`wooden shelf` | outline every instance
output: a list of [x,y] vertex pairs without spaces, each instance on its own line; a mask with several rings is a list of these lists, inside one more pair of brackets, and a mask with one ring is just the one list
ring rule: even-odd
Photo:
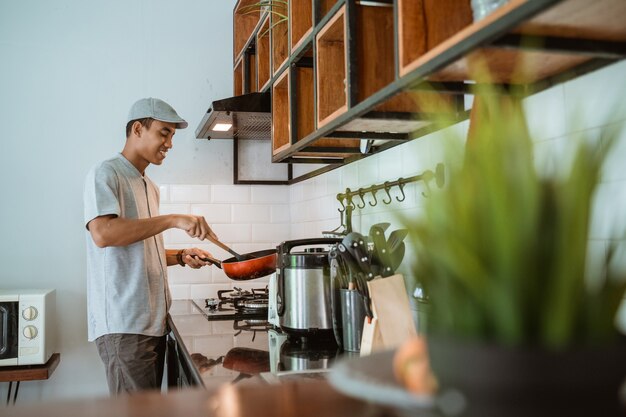
[[[347,71],[348,88],[345,107],[337,106],[334,113],[318,113],[319,122],[316,130],[296,143],[288,150],[274,155],[273,162],[288,161],[294,155],[325,137],[343,132],[363,132],[365,138],[369,132],[403,133],[415,137],[416,131],[428,132],[429,118],[417,104],[425,93],[418,88],[426,81],[448,101],[460,120],[468,116],[459,99],[464,94],[471,94],[471,84],[488,82],[502,84],[505,89],[511,84],[521,85],[530,94],[609,64],[626,56],[626,2],[622,0],[603,0],[591,2],[583,0],[513,0],[478,22],[470,22],[469,9],[460,10],[453,21],[445,18],[452,4],[447,1],[424,0],[421,9],[415,7],[419,2],[396,0],[398,9],[398,26],[389,32],[398,31],[395,59],[390,66],[385,46],[391,44],[385,34],[365,40],[369,34],[365,28],[388,27],[388,19],[380,6],[374,16],[367,16],[367,9],[356,6],[354,38],[364,40],[360,51],[358,42],[352,47],[358,51],[355,60],[356,69]],[[480,64],[489,69],[489,76],[475,70]],[[443,20],[448,25],[439,31],[432,26]],[[391,77],[387,71],[395,63],[398,73]],[[323,33],[324,27],[313,27],[317,38]],[[385,68],[372,69],[376,62],[386,62]],[[424,34],[422,41],[410,43],[409,39],[419,39],[419,30]],[[356,94],[350,98],[351,90],[356,84]],[[315,61],[320,64],[319,49]],[[318,100],[329,100],[318,94]],[[359,74],[352,79],[351,73]]]
[[289,56],[289,48],[288,41],[289,33],[288,35],[289,27],[287,21],[281,20],[274,14],[270,14],[270,18],[271,26],[270,30],[272,57],[272,73],[276,74],[281,66],[285,63]]
[[257,79],[258,75],[257,73],[256,58],[256,53],[246,53],[244,56],[244,62],[246,62],[246,77],[244,85],[248,88],[244,88],[245,93],[252,93],[258,91],[258,83]]
[[321,126],[347,110],[348,105],[346,51],[346,9],[344,5],[325,26],[321,29],[316,38],[316,44],[317,52],[315,62],[317,70],[317,126]]
[[[289,23],[282,23],[271,29],[270,41],[258,33],[272,26],[270,13],[265,13],[269,20],[260,21],[260,16],[245,18],[237,15],[237,9],[253,0],[239,0],[235,9],[235,58],[251,45],[255,46],[256,58],[257,89],[274,93],[273,101],[273,162],[299,162],[298,158],[320,156],[342,159],[345,164],[433,131],[436,115],[428,112],[424,103],[432,99],[448,104],[453,120],[463,120],[470,113],[463,105],[463,95],[473,94],[472,85],[497,82],[507,92],[512,84],[522,87],[515,90],[531,94],[594,70],[626,57],[626,0],[512,0],[481,20],[473,23],[470,1],[446,0],[378,0],[373,3],[354,0],[289,0]],[[375,138],[379,144],[368,155],[352,154],[358,139]],[[239,76],[241,61],[234,65],[236,91],[239,82],[245,88],[245,74]],[[481,67],[488,69],[488,73],[477,71]]]
[[275,82],[272,87],[272,149],[274,154],[286,149],[290,146],[290,125],[289,102],[289,86],[288,71],[284,71]]
[[269,16],[267,16],[262,23],[259,30],[256,35],[256,40],[257,72],[258,76],[257,85],[257,91],[263,91],[271,79],[271,60],[270,37],[269,29],[270,25]]
[[11,366],[7,366],[0,368],[0,382],[22,381],[45,380],[49,379],[51,375],[57,367],[60,361],[60,353],[53,353],[46,363],[41,365],[31,365]]
[[313,25],[313,7],[312,0],[290,0],[289,5],[289,22],[290,44],[291,52],[295,51],[302,43],[307,36],[312,33]]
[[[293,82],[289,82],[290,116],[290,125],[293,126],[292,131],[293,143],[296,143],[311,133],[315,130],[314,103],[314,72],[312,67],[307,67],[295,66],[291,71],[289,76],[294,78]],[[309,148],[292,155],[297,158],[333,158],[342,159],[359,152],[360,140],[355,138],[346,138],[340,139],[322,138],[317,141]]]
[[472,23],[472,12],[469,1],[460,2],[455,0],[425,0],[418,2],[411,0],[398,0],[398,36],[399,68],[400,75],[404,75],[411,63],[428,51]]
[[235,59],[241,54],[246,44],[252,35],[259,21],[261,15],[261,11],[250,13],[250,8],[248,7],[256,3],[256,0],[239,0],[235,6],[233,17],[233,55]]
[[238,96],[244,93],[243,87],[244,83],[243,60],[244,59],[240,59],[235,66],[233,78],[233,92],[234,96]]
[[318,22],[328,14],[332,8],[338,1],[336,0],[317,0],[319,11]]

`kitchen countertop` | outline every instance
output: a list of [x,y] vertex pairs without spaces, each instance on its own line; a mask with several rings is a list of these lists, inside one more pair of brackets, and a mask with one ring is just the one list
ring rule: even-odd
[[[237,324],[232,320],[209,321],[191,300],[173,301],[170,312],[172,331],[194,369],[200,386],[181,389],[172,388],[166,393],[146,391],[128,396],[22,405],[0,410],[0,415],[8,410],[10,415],[16,417],[32,417],[44,415],[51,417],[81,416],[86,417],[107,417],[112,415],[120,417],[163,417],[167,416],[206,417],[254,416],[259,417],[311,417],[321,415],[328,417],[351,415],[368,415],[372,417],[392,417],[396,415],[390,410],[345,396],[332,388],[319,373],[300,373],[298,369],[288,369],[308,365],[315,367],[331,366],[335,353],[325,348],[312,349],[318,353],[310,357],[301,349],[287,347],[287,352],[297,352],[288,363],[282,363],[270,343],[276,342],[268,331],[254,331],[237,329]],[[226,359],[230,353],[252,352],[253,360],[249,363],[241,360],[241,356],[231,364]],[[272,375],[272,368],[279,374],[288,376],[270,383],[260,376],[260,370]]]
[[245,380],[249,383],[264,383],[275,376],[285,377],[294,374],[303,378],[318,378],[319,372],[332,366],[333,361],[343,355],[334,344],[320,343],[305,345],[287,340],[285,335],[273,329],[269,329],[264,325],[248,325],[246,321],[224,320],[208,320],[200,309],[190,300],[178,300],[173,302],[170,312],[171,319],[170,323],[175,337],[184,348],[181,353],[193,368],[194,380],[209,389],[228,383]]

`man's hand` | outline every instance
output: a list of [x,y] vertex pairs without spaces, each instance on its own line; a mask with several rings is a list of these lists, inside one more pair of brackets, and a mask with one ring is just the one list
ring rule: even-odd
[[189,215],[184,215],[176,215],[176,227],[185,231],[191,237],[203,240],[209,237],[215,240],[218,240],[218,238],[211,229],[203,216]]
[[210,252],[203,250],[199,248],[191,248],[187,249],[184,249],[182,253],[182,259],[184,263],[194,269],[198,269],[211,263],[203,261],[199,258],[213,257]]

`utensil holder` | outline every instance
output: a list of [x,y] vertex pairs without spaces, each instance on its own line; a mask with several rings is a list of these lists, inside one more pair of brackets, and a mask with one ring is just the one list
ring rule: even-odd
[[361,341],[365,316],[364,301],[363,297],[356,290],[340,289],[340,298],[342,325],[342,330],[343,350],[350,351],[356,352],[360,351]]

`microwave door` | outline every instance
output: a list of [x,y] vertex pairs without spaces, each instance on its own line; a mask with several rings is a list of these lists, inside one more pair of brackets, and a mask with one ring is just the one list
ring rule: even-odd
[[0,363],[17,361],[18,345],[18,307],[19,303],[16,301],[14,302],[0,302]]

